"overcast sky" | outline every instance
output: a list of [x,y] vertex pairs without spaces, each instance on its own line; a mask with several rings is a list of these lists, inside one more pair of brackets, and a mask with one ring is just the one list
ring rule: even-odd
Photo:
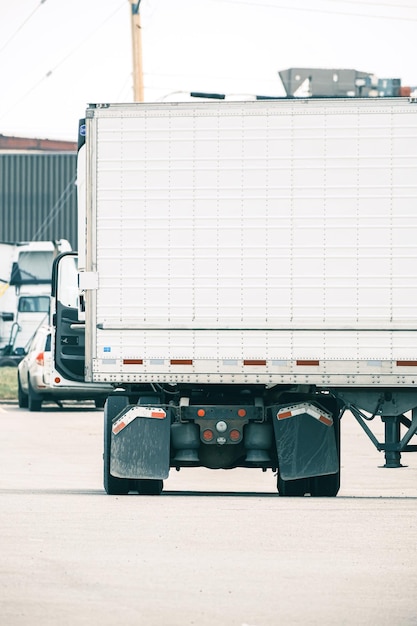
[[[417,67],[415,49],[417,22],[417,0],[382,1],[332,0],[142,0],[140,6],[143,35],[143,61],[146,101],[188,99],[189,91],[199,91],[249,95],[285,95],[277,71],[293,67],[348,68],[373,73],[382,78],[401,78],[403,85],[417,86]],[[132,56],[129,0],[0,0],[0,134],[44,138],[76,140],[78,118],[83,117],[87,103],[102,102],[128,102],[133,100]]]

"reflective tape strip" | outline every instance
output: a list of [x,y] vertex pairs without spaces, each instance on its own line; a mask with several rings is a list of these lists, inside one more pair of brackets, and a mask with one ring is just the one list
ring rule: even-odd
[[398,366],[404,367],[402,366],[409,367],[417,367],[417,361],[410,360],[398,361],[397,359],[396,364]]
[[191,359],[171,359],[170,362],[171,365],[191,365],[193,364],[193,360]]
[[[368,374],[371,368],[380,372],[382,367],[386,370],[390,369],[392,374],[396,373],[394,369],[398,367],[405,368],[417,367],[417,360],[385,360],[360,361],[359,366],[363,371],[357,372],[357,360],[332,360],[304,359],[288,360],[244,359],[235,358],[231,359],[187,358],[174,358],[170,359],[156,358],[130,358],[120,358],[123,366],[139,365],[148,371],[154,366],[194,366],[201,374],[203,368],[215,368],[222,372],[231,372],[236,373],[235,368],[242,368],[239,373],[248,375],[264,373],[261,368],[265,368],[268,373],[294,374],[300,375],[299,368],[314,368],[326,369],[327,375],[340,374],[342,370],[346,375]],[[101,363],[105,365],[115,364],[115,356],[111,359],[102,358]],[[317,375],[317,371],[313,372],[304,370],[304,375]],[[249,367],[259,368],[260,372],[246,371]]]
[[114,435],[116,435],[120,432],[138,416],[134,415],[129,415],[129,412],[117,420],[116,421],[112,426],[112,431]]
[[296,361],[296,365],[299,366],[318,366],[320,365],[320,361],[318,360],[309,360],[297,359]]
[[135,419],[141,417],[157,419],[164,419],[166,416],[166,411],[159,407],[149,407],[133,406],[124,414],[118,419],[116,420],[112,426],[112,431],[115,436],[119,433]]
[[286,419],[300,415],[306,414],[316,419],[322,423],[327,426],[332,426],[333,422],[332,416],[328,413],[320,410],[312,404],[308,403],[304,403],[283,408],[277,412],[277,419],[280,420]]
[[246,359],[243,361],[243,365],[246,366],[266,366],[267,362],[266,360]]
[[[269,362],[265,359],[243,359],[243,361],[236,359],[228,359],[226,360],[222,359],[222,365],[233,365],[238,366],[243,363],[244,367],[253,366],[257,366],[266,367],[270,365],[275,366],[277,364],[273,361]],[[320,366],[320,360],[307,360],[299,359],[295,361],[295,366]],[[146,364],[144,359],[140,358],[123,358],[122,363],[125,365],[141,365]],[[193,365],[194,361],[193,359],[175,359],[177,358],[168,360],[170,365]],[[162,359],[150,359],[148,364],[152,365],[156,364],[160,365],[166,362]],[[397,362],[397,365],[402,364],[414,364],[414,362]],[[207,359],[197,359],[197,362],[205,361]],[[287,365],[287,361],[285,361],[285,365]]]
[[306,411],[307,413],[327,426],[331,426],[333,423],[333,419],[331,415],[327,413],[325,413],[316,408],[315,406],[311,405],[307,405],[308,407]]

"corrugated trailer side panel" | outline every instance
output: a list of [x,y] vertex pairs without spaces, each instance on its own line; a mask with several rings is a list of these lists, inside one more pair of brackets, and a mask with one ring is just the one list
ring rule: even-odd
[[87,359],[96,379],[180,381],[219,382],[308,382],[320,384],[414,384],[417,359],[414,304],[417,300],[416,216],[417,130],[416,105],[403,99],[377,100],[327,100],[225,103],[113,106],[89,110],[87,140],[97,137],[94,152],[90,144],[89,163],[96,184],[91,198],[93,213],[87,229],[96,253],[87,269],[98,273],[99,289],[94,294],[94,318],[88,320],[96,333]]
[[75,180],[76,170],[76,153],[12,152],[0,153],[0,239],[4,241],[40,241],[58,239],[67,239],[72,244],[73,249],[77,249],[77,213]]

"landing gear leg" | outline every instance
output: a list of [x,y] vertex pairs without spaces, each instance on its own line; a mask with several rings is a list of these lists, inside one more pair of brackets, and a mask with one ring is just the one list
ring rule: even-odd
[[[401,439],[401,420],[400,416],[389,416],[385,417],[381,417],[385,428],[385,443],[390,444],[394,447],[400,443]],[[389,468],[394,468],[403,467],[401,463],[401,452],[394,450],[385,450],[385,463],[384,467]]]

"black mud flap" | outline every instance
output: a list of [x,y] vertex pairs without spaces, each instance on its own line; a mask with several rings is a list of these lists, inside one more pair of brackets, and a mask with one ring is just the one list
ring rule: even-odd
[[278,405],[270,407],[274,428],[280,477],[284,480],[292,480],[339,473],[339,464],[337,440],[333,416],[328,412],[309,402],[302,402],[292,405]]
[[164,480],[169,476],[170,448],[170,415],[168,409],[159,407],[148,407],[137,405],[128,405],[124,411],[112,420],[110,463],[110,475],[120,478],[137,479],[157,479]]

